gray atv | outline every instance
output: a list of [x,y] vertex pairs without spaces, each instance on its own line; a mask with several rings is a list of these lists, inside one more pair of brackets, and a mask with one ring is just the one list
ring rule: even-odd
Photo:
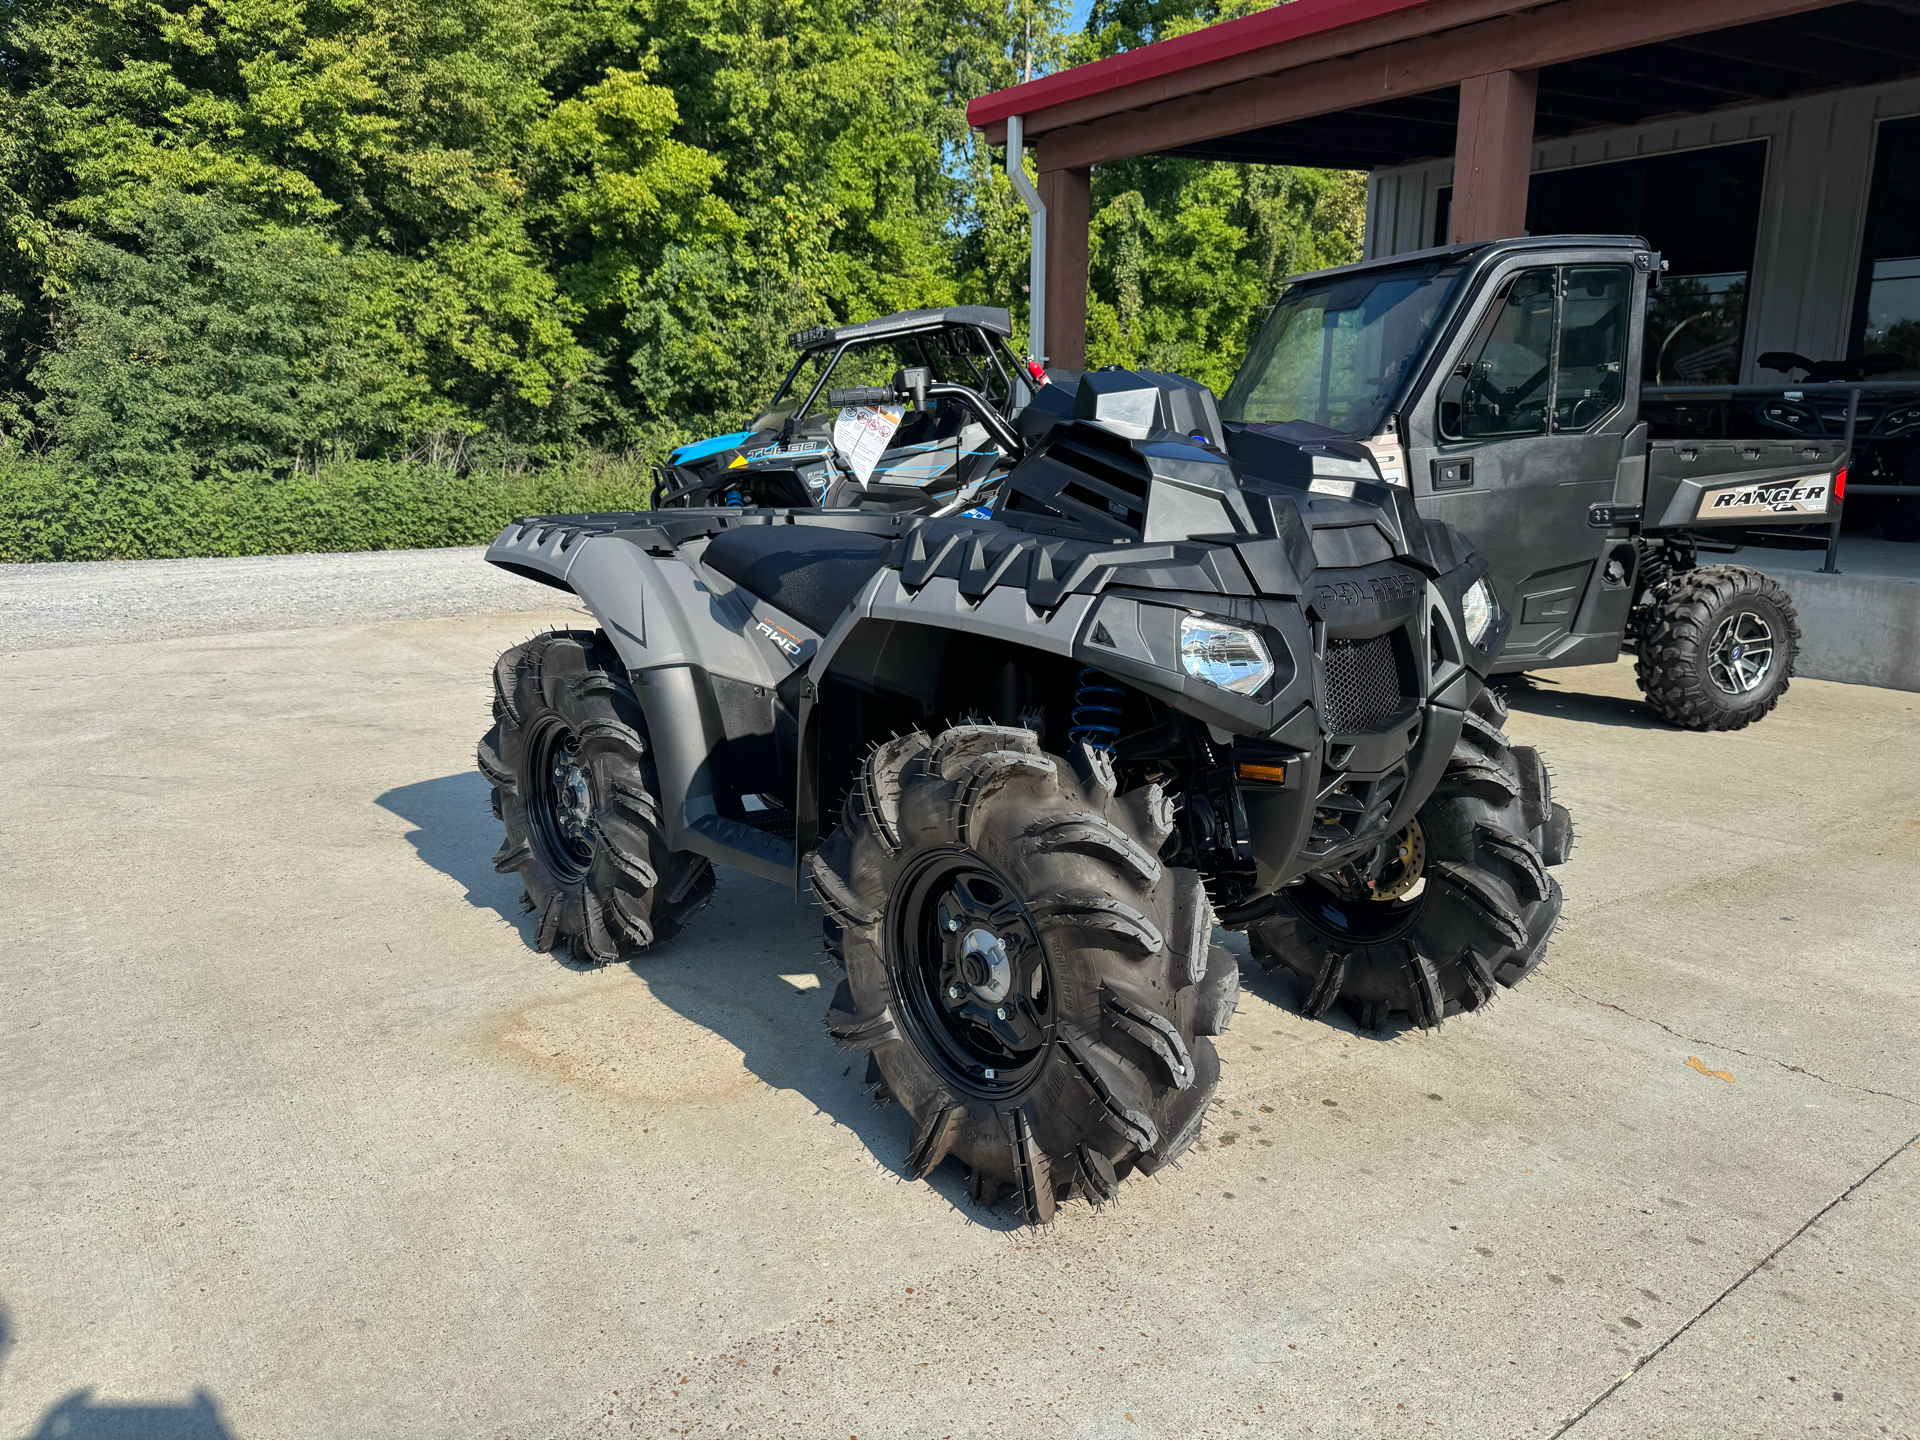
[[835,1042],[868,1055],[868,1083],[913,1119],[912,1170],[958,1157],[983,1203],[1011,1191],[1026,1218],[1044,1222],[1071,1195],[1103,1203],[1131,1172],[1156,1172],[1192,1146],[1219,1078],[1215,1046],[1238,1002],[1237,962],[1211,940],[1217,923],[1250,928],[1257,955],[1297,972],[1310,1014],[1342,1001],[1370,1026],[1400,1012],[1421,1026],[1481,1005],[1537,965],[1562,904],[1549,868],[1566,858],[1571,831],[1537,754],[1502,735],[1503,706],[1483,682],[1509,630],[1480,558],[1449,525],[1423,521],[1360,445],[1240,435],[1232,455],[1210,391],[1181,377],[1105,370],[1032,405],[991,520],[834,511],[712,509],[528,519],[507,527],[488,551],[493,564],[577,594],[601,624],[516,646],[495,667],[495,723],[478,749],[506,835],[495,866],[522,877],[539,944],[600,964],[648,951],[690,920],[723,862],[818,897],[829,951],[845,972],[826,1018]]

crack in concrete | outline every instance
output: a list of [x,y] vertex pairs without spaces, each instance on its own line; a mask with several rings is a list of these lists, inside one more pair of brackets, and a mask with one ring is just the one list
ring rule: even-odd
[[1637,1360],[1631,1369],[1608,1387],[1579,1413],[1564,1423],[1553,1435],[1553,1441],[1558,1441],[1663,1353],[1712,1311],[1761,1270],[1769,1265],[1789,1247],[1823,1218],[1909,1149],[1921,1144],[1921,1132],[1902,1144],[1839,1195],[1825,1205],[1764,1257],[1747,1270],[1712,1301],[1653,1350]]
[[1723,1051],[1776,1065],[1782,1069],[1829,1085],[1896,1100],[1912,1106],[1921,1106],[1921,1100],[1898,1094],[1838,1081],[1770,1056],[1747,1051],[1721,1042],[1685,1035],[1655,1018],[1639,1015],[1615,1003],[1598,1000],[1552,976],[1542,975],[1540,979],[1594,1005],[1615,1011],[1632,1019],[1657,1027],[1672,1036],[1699,1047]]

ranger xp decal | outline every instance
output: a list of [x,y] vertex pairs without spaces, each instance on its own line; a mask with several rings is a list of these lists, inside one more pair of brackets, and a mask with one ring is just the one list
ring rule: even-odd
[[1778,482],[1729,487],[1704,493],[1696,517],[1707,519],[1739,518],[1805,512],[1826,513],[1830,476],[1815,475]]

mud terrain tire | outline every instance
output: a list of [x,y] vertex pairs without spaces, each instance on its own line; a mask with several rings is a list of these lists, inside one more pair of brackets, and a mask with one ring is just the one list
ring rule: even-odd
[[660,828],[657,790],[640,708],[613,646],[599,632],[561,631],[545,634],[503,653],[495,667],[494,725],[477,746],[477,764],[492,786],[493,809],[505,827],[505,841],[493,860],[496,871],[520,873],[526,905],[539,915],[534,944],[543,953],[565,944],[578,964],[600,966],[643,951],[669,940],[714,891],[713,867],[704,857],[669,850]]
[[1248,925],[1252,953],[1266,968],[1287,967],[1301,979],[1303,1014],[1319,1017],[1338,1002],[1366,1029],[1383,1029],[1396,1012],[1423,1028],[1437,1027],[1446,1016],[1477,1009],[1538,967],[1561,912],[1563,893],[1547,868],[1567,861],[1574,840],[1568,811],[1552,799],[1550,776],[1537,750],[1511,745],[1502,730],[1507,708],[1493,690],[1474,701],[1443,778],[1416,818],[1425,861],[1420,888],[1401,900],[1351,899],[1312,875],[1281,893],[1274,911]]
[[1239,968],[1225,949],[1211,945],[1214,916],[1197,872],[1163,866],[1157,855],[1174,822],[1172,803],[1155,785],[1120,796],[1106,755],[1082,745],[1072,760],[1044,753],[1030,730],[962,724],[934,738],[917,731],[873,750],[812,870],[830,952],[847,971],[825,1020],[837,1045],[869,1053],[876,1100],[897,1099],[915,1125],[908,1166],[923,1177],[950,1154],[971,1167],[970,1193],[989,1206],[1010,1190],[1028,1222],[1043,1223],[1075,1192],[1097,1205],[1111,1198],[1130,1171],[1152,1172],[1180,1157],[1197,1139],[1220,1072],[1212,1037],[1223,1032],[1238,1000]]
[[[1666,585],[1642,618],[1637,646],[1636,679],[1649,704],[1666,719],[1687,729],[1738,730],[1768,714],[1788,688],[1798,656],[1799,633],[1796,611],[1786,590],[1768,575],[1740,566],[1713,566],[1685,572]],[[1756,665],[1759,644],[1766,644],[1766,661]]]

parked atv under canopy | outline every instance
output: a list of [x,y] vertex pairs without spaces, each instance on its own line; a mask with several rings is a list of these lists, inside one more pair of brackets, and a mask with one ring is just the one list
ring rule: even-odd
[[601,629],[548,635],[506,653],[496,668],[495,724],[478,750],[508,835],[495,865],[520,874],[540,919],[536,942],[599,964],[658,945],[709,895],[717,862],[816,893],[832,957],[846,970],[826,1019],[835,1043],[867,1054],[869,1083],[912,1117],[914,1169],[960,1158],[985,1202],[1009,1190],[1035,1222],[1072,1194],[1104,1202],[1132,1171],[1155,1172],[1193,1145],[1218,1081],[1214,1042],[1235,1009],[1240,973],[1213,926],[1249,927],[1262,960],[1298,972],[1310,1014],[1343,1000],[1370,1026],[1399,1011],[1423,1026],[1483,1003],[1538,965],[1562,904],[1549,867],[1566,859],[1571,831],[1537,754],[1509,743],[1485,673],[1510,629],[1478,556],[1452,527],[1422,519],[1358,444],[1224,430],[1210,391],[1180,377],[1106,371],[1042,392],[990,519],[730,508],[529,519],[505,528],[487,553],[493,564],[578,594]]

